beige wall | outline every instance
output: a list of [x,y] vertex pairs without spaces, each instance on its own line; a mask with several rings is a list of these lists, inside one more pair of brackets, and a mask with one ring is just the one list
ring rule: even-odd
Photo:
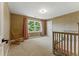
[[1,22],[2,16],[1,13],[2,15],[1,11],[2,13],[1,6],[1,2],[0,4],[0,14],[1,12],[0,17],[0,36],[1,34]]
[[10,32],[10,13],[8,8],[8,4],[6,3],[4,3],[3,11],[3,15],[4,25],[4,38],[8,40],[10,39],[10,34],[9,36]]
[[1,46],[3,35],[3,4],[4,3],[0,2],[0,56],[4,55],[3,54],[3,46]]
[[51,51],[52,53],[52,20],[48,20],[50,21],[47,21],[47,34],[49,38],[49,40],[48,40]]
[[78,24],[77,24],[79,21],[79,12],[73,12],[75,13],[68,14],[58,17],[52,19],[53,27],[53,31],[60,31],[73,32],[78,32]]

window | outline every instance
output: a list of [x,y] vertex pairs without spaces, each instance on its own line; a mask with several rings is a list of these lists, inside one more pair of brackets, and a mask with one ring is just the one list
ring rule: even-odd
[[29,32],[35,31],[34,30],[34,21],[29,21],[28,24],[28,28]]
[[40,21],[32,20],[28,20],[28,31],[31,32],[40,32],[41,30],[41,22]]

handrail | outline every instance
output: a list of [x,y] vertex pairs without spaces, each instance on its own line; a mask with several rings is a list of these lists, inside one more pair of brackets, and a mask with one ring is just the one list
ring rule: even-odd
[[55,33],[67,34],[78,35],[79,35],[79,33],[75,33],[63,32],[52,32]]

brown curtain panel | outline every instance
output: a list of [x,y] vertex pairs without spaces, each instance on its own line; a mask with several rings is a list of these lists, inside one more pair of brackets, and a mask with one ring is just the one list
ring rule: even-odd
[[23,31],[22,33],[23,25],[23,16],[15,14],[11,14],[11,33],[10,31],[11,35],[11,39],[17,39],[23,37]]
[[27,22],[27,17],[22,15],[15,14],[11,14],[11,33],[10,31],[11,35],[11,37],[10,35],[11,39],[17,40],[15,39],[19,40],[19,38],[25,38],[22,40],[27,39],[28,39],[28,22],[27,24],[28,20]]
[[47,35],[47,21],[45,20],[41,20],[42,25],[42,29],[41,36],[43,36]]
[[28,39],[29,35],[28,37],[28,21],[26,16],[24,16],[23,19],[23,37],[26,39]]

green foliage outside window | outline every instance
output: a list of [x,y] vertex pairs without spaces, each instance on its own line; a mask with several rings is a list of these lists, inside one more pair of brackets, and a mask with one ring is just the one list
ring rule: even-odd
[[39,31],[40,29],[40,23],[39,22],[35,22],[35,27],[36,27],[35,31]]
[[33,21],[29,21],[29,31],[34,31],[34,22]]
[[39,22],[29,21],[28,25],[29,23],[29,30],[30,32],[35,31],[39,31],[40,29],[40,23]]

